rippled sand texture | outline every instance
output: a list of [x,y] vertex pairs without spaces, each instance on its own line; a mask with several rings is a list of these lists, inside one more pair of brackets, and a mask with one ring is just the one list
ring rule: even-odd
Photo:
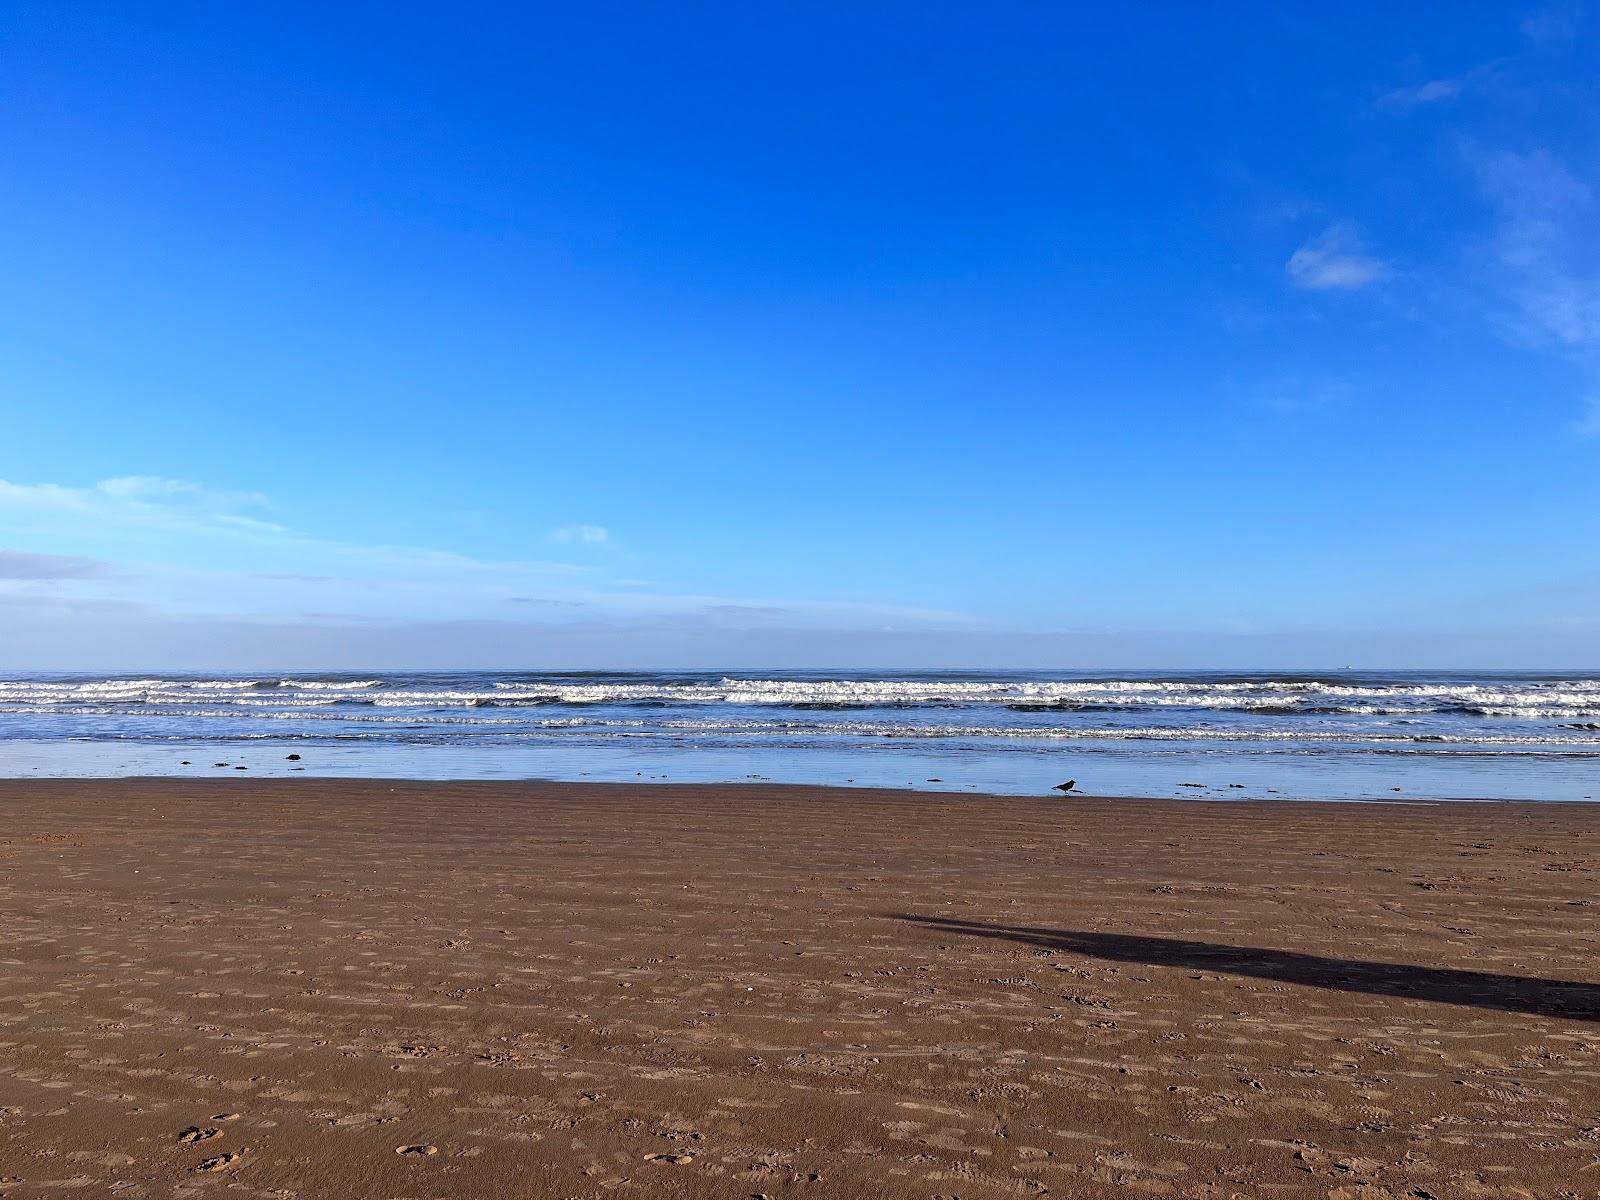
[[1599,825],[1592,807],[1291,805],[1004,799],[768,788],[229,781],[0,782],[0,1193],[6,1196],[541,1197],[923,1197],[1086,1196],[1543,1197],[1600,1195]]

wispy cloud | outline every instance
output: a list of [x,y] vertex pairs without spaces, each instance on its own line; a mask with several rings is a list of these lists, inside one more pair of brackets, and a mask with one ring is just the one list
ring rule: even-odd
[[286,568],[260,566],[261,574],[305,575],[304,560],[344,567],[454,573],[510,571],[561,574],[583,573],[584,567],[558,562],[482,560],[443,549],[354,543],[314,535],[250,515],[248,509],[270,509],[270,501],[260,493],[217,489],[195,482],[148,476],[125,476],[83,486],[44,483],[24,484],[0,479],[0,528],[36,527],[48,520],[62,534],[116,535],[119,531],[168,542],[182,538],[245,549],[264,558],[279,557],[291,561]]
[[1490,247],[1491,258],[1515,311],[1509,317],[1512,331],[1526,341],[1551,341],[1568,348],[1600,347],[1600,254],[1594,242],[1595,198],[1593,188],[1547,150],[1526,151],[1472,152],[1470,156],[1484,194],[1496,211],[1497,221]]
[[166,479],[153,476],[130,476],[108,479],[84,488],[51,483],[21,484],[0,479],[0,510],[60,514],[89,518],[120,525],[131,525],[179,531],[233,530],[277,534],[289,532],[278,524],[251,516],[246,510],[267,508],[267,500],[258,493],[218,491],[190,481]]
[[1455,99],[1467,94],[1491,89],[1515,63],[1515,56],[1502,56],[1479,64],[1454,75],[1437,77],[1413,84],[1395,87],[1381,93],[1376,100],[1379,107],[1396,109],[1407,109],[1431,106]]
[[1588,412],[1575,424],[1575,431],[1584,437],[1600,437],[1600,395],[1592,395],[1588,401]]
[[1347,405],[1353,397],[1355,390],[1349,381],[1327,378],[1307,378],[1299,376],[1283,376],[1268,381],[1255,391],[1251,399],[1258,407],[1283,415],[1303,414]]
[[1433,104],[1459,96],[1463,89],[1463,80],[1452,78],[1441,78],[1410,86],[1394,88],[1379,96],[1379,103],[1388,106],[1407,107]]
[[1356,228],[1348,222],[1339,222],[1329,226],[1294,252],[1284,266],[1290,282],[1300,288],[1312,290],[1357,290],[1378,281],[1391,273],[1388,265],[1369,251]]
[[109,574],[109,567],[103,562],[90,558],[0,549],[0,580],[51,580],[97,578]]
[[242,506],[263,508],[270,507],[267,498],[260,492],[221,491],[192,481],[172,479],[148,475],[133,475],[104,480],[94,486],[102,494],[128,500],[171,502],[179,500],[209,508],[228,508]]
[[1567,40],[1575,36],[1581,25],[1581,14],[1576,4],[1561,4],[1547,8],[1524,19],[1520,25],[1521,32],[1535,43],[1543,43]]
[[[1493,318],[1506,339],[1520,345],[1555,347],[1588,375],[1591,387],[1600,388],[1600,245],[1593,235],[1600,213],[1595,186],[1551,152],[1542,148],[1524,151],[1468,151],[1481,191],[1492,207],[1496,221],[1479,257],[1494,308]],[[1591,395],[1574,429],[1585,436],[1600,436],[1600,395]]]
[[[185,619],[250,620],[311,619],[376,624],[413,620],[482,620],[520,611],[541,626],[568,627],[577,621],[622,624],[657,621],[715,622],[737,626],[782,624],[796,628],[848,628],[885,623],[915,627],[969,627],[966,614],[883,603],[714,595],[637,580],[610,579],[602,567],[533,560],[477,558],[447,549],[357,543],[324,537],[249,516],[245,510],[272,508],[266,496],[147,476],[130,476],[87,486],[0,481],[0,536],[17,533],[19,545],[49,539],[51,554],[19,549],[0,553],[0,578],[65,581],[29,601],[43,609],[68,603],[141,605],[146,612]],[[611,534],[599,525],[575,525],[556,531],[562,543],[592,546],[609,544]],[[137,563],[136,570],[120,571],[86,553]],[[86,552],[83,558],[53,552],[57,549]]]
[[604,526],[581,524],[566,526],[552,531],[548,536],[549,541],[562,544],[599,545],[609,543],[611,535]]

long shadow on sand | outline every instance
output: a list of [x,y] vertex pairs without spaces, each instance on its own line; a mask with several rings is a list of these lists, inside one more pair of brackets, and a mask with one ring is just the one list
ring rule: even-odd
[[1591,1021],[1600,1020],[1600,985],[1475,971],[1337,958],[1264,948],[1235,946],[1164,937],[997,925],[915,914],[887,914],[940,932],[997,939],[1119,962],[1203,970],[1346,991],[1433,1001],[1551,1017]]

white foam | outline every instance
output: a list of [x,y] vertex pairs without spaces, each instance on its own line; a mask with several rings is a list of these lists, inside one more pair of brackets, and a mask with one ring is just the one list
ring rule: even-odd
[[383,686],[381,680],[337,681],[301,681],[290,679],[278,680],[278,686],[285,689],[340,691],[356,691],[377,688]]
[[1245,711],[1264,708],[1364,716],[1406,716],[1455,711],[1462,715],[1537,720],[1600,716],[1600,679],[1352,683],[1304,680],[1226,680],[804,679],[725,678],[700,681],[573,681],[556,678],[546,682],[485,680],[485,687],[431,686],[412,677],[397,687],[380,678],[352,680],[135,678],[60,680],[0,679],[0,704],[80,706],[110,703],[185,706],[202,697],[213,703],[290,709],[340,702],[413,710],[514,706],[656,703],[684,706],[978,708],[1010,705],[1165,710]]
[[[1600,755],[1600,736],[1574,733],[1529,735],[1420,733],[1378,729],[1354,731],[1264,725],[1247,727],[1187,726],[1093,727],[1075,726],[1022,727],[948,724],[914,724],[889,721],[743,720],[716,718],[650,720],[606,717],[430,716],[423,721],[412,715],[392,715],[369,711],[355,712],[191,707],[83,707],[75,715],[233,720],[265,719],[297,723],[452,728],[475,727],[530,734],[562,731],[602,737],[658,737],[664,729],[688,736],[756,736],[789,740],[796,736],[880,739],[1052,742],[1139,741],[1241,743],[1297,743],[1419,747],[1436,744],[1476,747],[1516,746],[1549,748],[1574,747]],[[49,706],[4,705],[0,712],[59,716],[61,709]]]

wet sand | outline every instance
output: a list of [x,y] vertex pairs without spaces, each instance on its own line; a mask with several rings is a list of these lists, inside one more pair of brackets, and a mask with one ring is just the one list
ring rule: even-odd
[[0,1196],[408,1197],[1326,1197],[1347,1199],[1600,1196],[1600,810],[1588,806],[1234,804],[957,796],[796,788],[246,780],[0,781]]

